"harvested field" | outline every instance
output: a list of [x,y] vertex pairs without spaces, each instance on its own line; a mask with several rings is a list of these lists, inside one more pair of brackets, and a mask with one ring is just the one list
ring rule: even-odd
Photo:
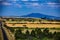
[[19,24],[21,23],[17,24],[7,23],[6,25],[10,27],[23,27],[34,28],[38,28],[36,27],[41,28],[60,28],[60,24],[39,24],[35,23],[31,24],[30,23],[26,24]]

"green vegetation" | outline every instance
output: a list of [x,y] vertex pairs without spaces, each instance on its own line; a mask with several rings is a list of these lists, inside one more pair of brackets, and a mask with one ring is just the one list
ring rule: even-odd
[[[60,32],[56,32],[56,31],[52,33],[52,32],[49,31],[51,30],[60,30],[60,28],[27,28],[26,25],[22,25],[25,27],[15,27],[17,28],[13,27],[9,27],[5,25],[4,26],[9,29],[10,29],[11,32],[15,35],[15,39],[18,40],[60,40]],[[14,19],[16,18],[8,19],[8,18],[5,20],[11,22],[9,23],[16,21],[17,23],[22,22],[26,22],[24,23],[29,22],[33,22],[31,23],[38,22],[44,24],[46,22],[52,22],[52,23],[55,22],[60,22],[60,21],[56,20],[49,20],[51,19],[47,20],[48,19],[44,20],[46,17],[45,17],[41,19],[28,18],[22,18]],[[59,24],[60,23],[58,23],[58,24]],[[53,26],[53,25],[52,24],[52,26]],[[51,23],[50,23],[50,24],[51,24]]]
[[21,29],[16,30],[15,35],[15,39],[18,40],[60,40],[60,32],[53,32],[55,33],[49,32],[49,29],[47,28],[45,28],[42,32],[41,29],[37,28],[36,29],[31,31],[31,34],[28,29],[27,31],[26,29],[26,32],[24,34]]
[[[51,31],[47,28],[43,29],[43,31],[39,28],[32,29],[33,30],[29,31],[31,29],[22,28],[8,28],[10,29],[13,34],[14,32],[15,38],[17,40],[60,40],[60,32],[56,32],[56,31],[52,33],[53,32],[48,32]],[[26,29],[26,31],[25,32],[21,32],[24,31],[24,30]],[[16,30],[15,31],[15,29],[16,29]]]
[[[59,28],[26,28],[20,27],[22,28],[18,27],[17,28],[13,27],[8,27],[5,25],[6,28],[10,29],[11,32],[14,33],[15,37],[16,40],[60,40],[60,32],[56,32],[56,31],[52,33],[52,32],[49,31],[51,30],[56,30],[54,29],[59,30]],[[42,29],[43,29],[43,30],[42,31]]]

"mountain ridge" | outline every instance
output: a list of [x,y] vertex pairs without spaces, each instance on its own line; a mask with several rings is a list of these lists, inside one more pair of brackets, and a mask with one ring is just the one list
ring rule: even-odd
[[60,20],[60,17],[50,16],[51,15],[46,15],[39,13],[33,13],[29,14],[20,16],[23,17],[29,17],[40,18],[52,20],[54,19],[55,20]]

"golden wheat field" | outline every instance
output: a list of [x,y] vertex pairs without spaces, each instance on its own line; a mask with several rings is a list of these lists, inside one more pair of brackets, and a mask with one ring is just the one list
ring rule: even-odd
[[[60,24],[39,24],[35,23],[31,24],[27,23],[29,24],[6,24],[7,26],[12,27],[23,27],[34,28],[38,28],[36,27],[41,28],[60,28]],[[25,25],[27,26],[24,26]]]

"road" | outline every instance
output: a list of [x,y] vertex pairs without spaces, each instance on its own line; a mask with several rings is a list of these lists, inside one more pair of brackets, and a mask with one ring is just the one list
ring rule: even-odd
[[0,32],[1,35],[1,39],[0,40],[2,39],[3,40],[8,40],[8,38],[5,31],[2,26],[2,22],[0,20],[0,30],[1,34]]
[[[2,35],[1,35],[1,38],[3,38],[3,40],[16,40],[14,39],[14,35],[9,30],[7,30],[7,28],[4,27],[4,23],[3,22],[0,22],[0,29],[1,29],[1,33]],[[3,37],[2,37],[3,36]],[[1,40],[1,39],[0,39]]]
[[8,38],[3,28],[1,27],[2,32],[3,36],[3,38],[4,40],[8,40]]
[[7,35],[8,39],[9,40],[15,40],[14,34],[12,34],[10,30],[5,27],[3,27],[4,30]]
[[3,40],[3,36],[1,28],[0,29],[0,40]]
[[0,22],[0,40],[8,40],[7,36],[3,28],[2,27],[2,22]]

